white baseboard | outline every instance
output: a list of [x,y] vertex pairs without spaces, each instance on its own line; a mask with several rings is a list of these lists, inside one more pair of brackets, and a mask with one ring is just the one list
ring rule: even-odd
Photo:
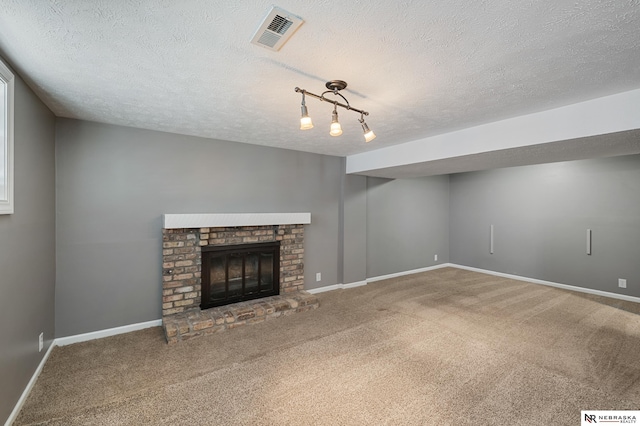
[[309,293],[314,294],[340,289],[346,289],[366,285],[373,282],[409,275],[425,272],[442,268],[449,267],[472,271],[516,280],[559,288],[563,289],[622,300],[631,302],[640,303],[640,297],[626,295],[564,284],[531,278],[488,270],[451,263],[446,263],[438,265],[375,277],[367,278],[367,280],[348,284],[339,284],[307,290]]
[[344,285],[340,284],[336,284],[332,285],[321,287],[310,289],[306,289],[304,290],[311,294],[316,294],[335,290],[342,289]]
[[312,294],[316,294],[329,291],[353,288],[366,285],[369,283],[393,278],[408,275],[425,272],[446,267],[454,266],[449,263],[434,265],[436,266],[427,267],[381,276],[369,278],[365,280],[346,284],[337,284],[311,289],[307,289],[306,291]]
[[5,423],[5,426],[11,426],[17,417],[39,376],[55,345],[55,339],[50,345],[44,356],[38,366],[19,399],[10,415]]
[[393,278],[420,273],[452,266],[455,266],[449,263],[438,264],[438,265],[405,271],[391,274],[385,275],[369,278],[366,279],[367,283],[375,282]]
[[367,285],[368,283],[366,280],[364,281],[360,281],[346,284],[342,284],[342,288],[345,289],[354,288]]
[[510,274],[486,270],[478,268],[455,264],[450,264],[449,266],[456,268],[507,278],[537,284],[543,285],[579,292],[606,297],[633,302],[640,303],[640,298],[632,296],[598,290],[547,281],[531,278]]
[[141,323],[132,324],[124,326],[76,335],[66,337],[58,338],[55,341],[56,346],[65,346],[70,344],[88,341],[92,340],[116,335],[162,325],[162,319],[155,320]]
[[353,288],[366,285],[368,281],[361,281],[352,283],[344,284],[336,284],[317,288],[305,290],[311,294],[316,294],[340,289],[344,289]]

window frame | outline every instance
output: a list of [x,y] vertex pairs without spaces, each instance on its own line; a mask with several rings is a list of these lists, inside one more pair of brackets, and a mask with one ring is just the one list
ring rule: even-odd
[[4,117],[0,117],[5,121],[4,134],[0,134],[0,148],[4,153],[4,178],[6,194],[0,193],[0,214],[14,214],[14,88],[15,76],[1,58],[0,60],[0,84],[5,85],[4,96],[0,101],[4,107],[3,109]]

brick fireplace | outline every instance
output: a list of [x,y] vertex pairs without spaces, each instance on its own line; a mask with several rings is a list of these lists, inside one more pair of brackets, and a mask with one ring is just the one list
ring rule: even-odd
[[[292,214],[180,215],[165,215],[163,231],[163,275],[162,306],[163,326],[167,342],[172,343],[278,317],[317,308],[319,303],[316,297],[304,291],[304,225],[310,223],[310,214]],[[279,295],[236,303],[203,310],[200,306],[202,293],[202,248],[246,245],[280,241]],[[211,226],[198,226],[194,225],[215,225]]]

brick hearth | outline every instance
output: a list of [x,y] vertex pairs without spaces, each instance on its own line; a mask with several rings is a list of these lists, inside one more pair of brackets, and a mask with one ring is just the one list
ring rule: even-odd
[[[168,343],[172,343],[198,336],[215,333],[243,325],[256,323],[281,316],[318,308],[318,298],[304,291],[304,225],[265,225],[237,227],[163,229],[163,325]],[[280,295],[204,310],[200,310],[201,294],[201,249],[205,246],[215,246],[257,243],[280,240]]]
[[172,315],[163,319],[165,334],[168,343],[174,343],[195,337],[217,333],[240,326],[255,324],[279,317],[307,311],[318,307],[318,298],[304,291],[295,291],[282,296],[280,295],[203,310],[190,310],[183,313]]

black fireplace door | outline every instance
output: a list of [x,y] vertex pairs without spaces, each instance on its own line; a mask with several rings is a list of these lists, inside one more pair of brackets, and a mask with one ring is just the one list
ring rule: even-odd
[[201,308],[204,309],[242,301],[260,298],[279,294],[280,241],[264,243],[227,246],[208,246],[202,248],[202,271]]

